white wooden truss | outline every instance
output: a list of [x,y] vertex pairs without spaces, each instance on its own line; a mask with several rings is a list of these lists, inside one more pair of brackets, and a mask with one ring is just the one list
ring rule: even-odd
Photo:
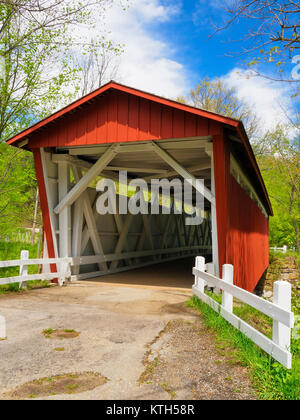
[[[72,279],[83,279],[96,277],[157,263],[201,254],[212,255],[212,246],[216,240],[212,239],[212,227],[216,236],[216,228],[214,224],[215,210],[207,209],[203,223],[195,226],[186,226],[184,214],[126,214],[113,214],[99,215],[96,210],[96,199],[100,196],[95,187],[95,179],[100,176],[118,180],[118,170],[127,170],[132,176],[141,177],[141,173],[148,184],[153,177],[157,179],[177,177],[192,180],[199,176],[198,172],[207,170],[210,178],[211,163],[205,148],[209,139],[205,138],[184,143],[184,148],[191,149],[201,146],[205,160],[184,167],[177,159],[180,147],[178,142],[161,143],[149,142],[136,145],[124,145],[116,144],[104,147],[78,148],[51,153],[41,150],[55,248],[57,257],[73,257],[76,263],[73,268]],[[131,153],[140,153],[146,151],[153,154],[158,161],[150,165],[133,159],[131,163]],[[201,192],[212,209],[215,208],[215,199],[212,186],[202,188]],[[126,163],[117,159],[126,155]],[[214,250],[214,262],[217,268],[217,256]],[[93,160],[89,157],[96,155]],[[113,199],[109,205],[113,206]]]

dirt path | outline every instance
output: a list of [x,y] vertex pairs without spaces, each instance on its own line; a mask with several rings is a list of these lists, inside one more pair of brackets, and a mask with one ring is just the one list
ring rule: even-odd
[[236,400],[255,399],[255,395],[250,383],[247,370],[239,365],[231,356],[230,349],[225,349],[220,345],[216,344],[211,335],[207,332],[200,318],[193,322],[177,319],[169,322],[156,341],[149,346],[144,362],[146,368],[140,379],[141,383],[162,388],[168,393],[170,399],[197,400]]
[[[237,365],[228,363],[228,357],[221,355],[212,336],[207,333],[197,313],[186,307],[185,303],[191,295],[191,290],[117,285],[81,282],[62,288],[55,287],[0,297],[0,313],[6,317],[8,340],[0,342],[0,399],[9,399],[19,387],[34,381],[34,394],[27,398],[39,398],[38,385],[43,387],[42,399],[129,399],[133,400],[146,399],[248,399],[253,397],[248,376],[244,369]],[[106,378],[102,385],[91,389],[90,383],[81,388],[77,374],[90,372],[101,375]],[[51,330],[76,331],[72,338],[57,337]],[[59,382],[56,394],[54,384],[60,374],[63,385]],[[44,394],[49,380],[49,396]],[[46,329],[49,334],[42,334]]]

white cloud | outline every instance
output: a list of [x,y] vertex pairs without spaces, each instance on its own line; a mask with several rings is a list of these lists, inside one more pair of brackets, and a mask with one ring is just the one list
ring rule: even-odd
[[[175,0],[129,0],[129,7],[124,10],[117,1],[106,12],[105,19],[94,29],[85,27],[77,28],[79,39],[85,37],[91,39],[101,35],[106,31],[108,33],[107,38],[118,44],[124,44],[124,52],[120,57],[120,62],[118,76],[114,78],[121,83],[166,97],[173,98],[180,96],[186,96],[192,84],[188,74],[188,67],[176,60],[176,48],[171,41],[163,39],[159,30],[155,32],[156,24],[174,20],[181,11],[181,1]],[[234,86],[237,90],[238,97],[249,104],[261,118],[265,130],[273,128],[278,122],[287,123],[288,119],[284,113],[290,111],[291,106],[290,95],[287,88],[280,84],[256,77],[248,77],[250,73],[240,68],[235,68],[221,78],[230,86]],[[219,5],[219,0],[208,0],[209,4]],[[204,5],[204,0],[200,3]]]
[[249,104],[260,118],[262,122],[263,129],[268,130],[274,128],[279,122],[284,124],[289,122],[287,115],[292,113],[292,106],[289,89],[287,86],[269,80],[265,78],[255,76],[249,71],[237,68],[235,68],[221,78],[231,87],[236,87],[238,98]]
[[134,14],[145,21],[151,22],[154,19],[164,22],[169,20],[173,16],[177,14],[180,10],[180,2],[176,2],[176,5],[173,1],[168,4],[161,5],[161,0],[130,0],[129,7],[128,11]]
[[[107,37],[117,44],[124,44],[124,53],[120,56],[120,60],[118,75],[115,79],[120,82],[131,86],[137,88],[171,98],[175,98],[185,93],[189,87],[188,79],[184,66],[173,58],[176,52],[172,44],[162,39],[160,35],[154,31],[153,27],[159,22],[166,22],[170,20],[179,13],[181,2],[173,0],[166,1],[156,0],[130,0],[128,8],[124,11],[117,2],[107,10],[105,20],[105,26],[100,29],[108,32]],[[81,39],[85,35],[91,38],[99,35],[97,28],[93,31],[89,28],[80,28],[80,35]]]

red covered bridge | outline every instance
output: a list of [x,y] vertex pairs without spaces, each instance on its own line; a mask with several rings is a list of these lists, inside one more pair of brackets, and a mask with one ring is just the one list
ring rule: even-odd
[[[268,220],[272,210],[266,189],[242,122],[121,85],[111,82],[68,106],[10,139],[7,144],[33,151],[45,232],[45,254],[52,258],[69,256],[80,257],[80,264],[72,269],[77,279],[87,279],[170,260],[205,254],[213,262],[217,275],[223,263],[233,264],[235,269],[234,284],[252,291],[268,266]],[[116,180],[120,170],[127,171],[129,180],[143,178],[148,184],[153,179],[196,179],[205,179],[203,223],[198,226],[185,226],[183,214],[136,215],[119,213],[99,215],[96,210],[97,193],[94,182],[99,176]]]

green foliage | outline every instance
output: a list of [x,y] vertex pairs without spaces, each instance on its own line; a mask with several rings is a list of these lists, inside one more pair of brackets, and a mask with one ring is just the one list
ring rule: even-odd
[[260,124],[259,120],[252,109],[244,102],[237,97],[237,92],[235,88],[229,87],[220,79],[216,79],[210,80],[207,76],[198,84],[195,89],[191,89],[190,93],[190,97],[186,99],[182,97],[178,98],[178,101],[183,102],[191,102],[195,107],[219,114],[235,119],[242,120],[247,130],[248,135],[250,138],[256,135]]
[[32,155],[30,152],[15,149],[9,146],[4,143],[0,143],[0,240],[8,234],[21,226],[32,226],[36,189],[37,187]]
[[[74,58],[77,54],[82,60],[85,54],[100,50],[104,53],[110,51],[117,54],[121,52],[119,46],[114,46],[111,42],[106,40],[103,33],[99,33],[100,23],[104,18],[105,7],[113,2],[113,0],[87,0],[83,2],[79,0],[50,0],[46,1],[34,0],[20,0],[16,2],[0,1],[0,58],[4,57],[4,75],[0,77],[0,140],[5,140],[35,122],[54,112],[58,107],[62,107],[76,97],[81,85],[80,65],[74,65]],[[97,28],[97,35],[94,41],[90,39],[90,35],[79,34],[74,28],[80,25],[88,31]],[[121,4],[127,1],[120,0]]]
[[[20,260],[20,255],[22,250],[27,249],[30,257],[35,258],[37,251],[37,246],[36,244],[32,246],[29,244],[24,245],[24,243],[18,242],[0,242],[0,261],[11,260]],[[18,276],[19,274],[19,267],[10,267],[6,268],[0,268],[0,278]],[[0,285],[0,295],[12,292],[20,292],[19,285],[18,283],[14,283],[7,285]],[[48,287],[49,283],[48,281],[43,281],[36,280],[27,282],[26,283],[25,288],[30,289],[38,287]],[[29,266],[28,271],[29,274],[38,274],[38,266]]]
[[289,137],[285,128],[279,125],[274,131],[268,132],[261,141],[260,151],[256,150],[258,154],[258,161],[271,201],[274,213],[274,217],[270,218],[270,245],[278,246],[288,245],[290,247],[296,247],[300,253],[300,241],[299,237],[300,221],[300,153],[299,138],[294,143]]
[[239,25],[240,28],[238,32],[241,43],[240,53],[249,60],[248,64],[252,70],[253,75],[259,75],[272,80],[287,82],[295,88],[295,95],[299,95],[300,89],[299,77],[293,75],[293,73],[290,65],[292,57],[296,57],[300,47],[300,39],[299,35],[300,23],[300,8],[299,3],[292,0],[274,0],[270,2],[265,0],[238,0],[224,5],[225,13],[222,14],[222,24],[218,26],[217,32],[221,30],[233,30],[232,25]]
[[274,360],[245,336],[226,321],[210,307],[201,301],[194,295],[187,303],[188,306],[198,310],[202,315],[206,325],[215,335],[220,340],[226,344],[228,348],[234,348],[236,352],[235,357],[241,364],[248,368],[255,388],[260,399],[275,400],[300,400],[300,370],[299,347],[299,339],[295,345],[295,340],[292,340],[293,368],[288,370]]
[[[24,244],[20,242],[0,242],[0,261],[11,260],[19,260],[20,258],[21,251],[25,249],[29,250],[29,254],[32,258],[36,258],[37,245],[32,246],[29,244]],[[6,268],[0,268],[0,277],[10,277],[19,275],[19,267],[10,267]],[[29,274],[37,274],[37,266],[30,266],[28,270]]]
[[[101,69],[102,81],[105,76],[109,59],[122,52],[120,46],[115,46],[106,39],[105,33],[97,32],[94,41],[90,39],[89,29],[101,28],[100,21],[104,19],[105,7],[113,2],[113,0],[87,0],[83,2],[79,0],[20,0],[11,2],[0,0],[0,64],[4,63],[0,76],[0,239],[18,227],[32,225],[36,192],[36,185],[32,154],[10,147],[2,143],[15,134],[47,116],[77,97],[80,87],[84,83],[86,88],[98,87],[89,82],[95,78],[95,66],[92,65],[97,57],[97,69]],[[83,75],[82,70],[85,54],[89,54],[90,66]],[[86,25],[86,37],[74,30],[77,25]],[[127,0],[120,0],[120,3],[126,5]]]

